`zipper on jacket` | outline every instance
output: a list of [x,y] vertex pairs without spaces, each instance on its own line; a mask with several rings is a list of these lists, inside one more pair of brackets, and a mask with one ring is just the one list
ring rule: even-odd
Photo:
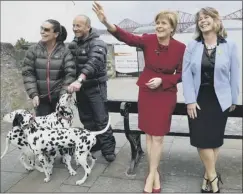
[[51,101],[50,87],[50,59],[57,45],[55,45],[50,53],[48,57],[47,68],[47,81],[46,79],[47,82],[48,96],[50,103],[52,100]]
[[51,102],[50,87],[50,56],[49,54],[47,65],[47,82],[48,96],[50,102]]

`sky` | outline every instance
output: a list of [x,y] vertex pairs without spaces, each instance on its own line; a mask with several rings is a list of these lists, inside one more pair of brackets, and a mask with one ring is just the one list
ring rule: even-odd
[[[40,38],[40,27],[43,22],[48,19],[55,19],[65,26],[68,32],[68,36],[66,41],[70,42],[73,38],[72,23],[75,16],[79,14],[84,14],[90,17],[93,26],[100,29],[105,29],[105,27],[100,23],[92,9],[92,1],[68,1],[1,1],[1,42],[8,42],[15,44],[18,39],[22,37],[30,42],[38,42]],[[216,8],[219,12],[221,16],[227,15],[240,9],[242,9],[242,1],[99,1],[102,6],[103,6],[109,22],[117,24],[125,18],[129,18],[139,23],[151,23],[157,13],[162,10],[177,10],[193,14],[195,14],[200,8],[208,6]]]

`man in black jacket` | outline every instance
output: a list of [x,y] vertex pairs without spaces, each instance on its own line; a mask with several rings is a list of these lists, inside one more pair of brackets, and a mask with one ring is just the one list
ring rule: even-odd
[[[107,79],[108,81],[106,66],[106,61],[107,49],[106,45],[93,30],[91,27],[91,22],[88,16],[83,15],[79,15],[74,18],[73,23],[73,29],[75,36],[74,40],[70,43],[69,48],[74,57],[75,57],[77,69],[77,80],[70,85],[69,88],[70,92],[76,92],[76,96],[78,105],[79,115],[81,121],[86,129],[93,131],[101,130],[105,128],[107,124],[108,120],[108,111],[106,107],[107,95]],[[92,149],[92,151],[100,150],[107,161],[111,162],[115,160],[115,156],[114,152],[116,143],[113,134],[111,126],[110,129],[105,133],[97,137],[97,143]]]

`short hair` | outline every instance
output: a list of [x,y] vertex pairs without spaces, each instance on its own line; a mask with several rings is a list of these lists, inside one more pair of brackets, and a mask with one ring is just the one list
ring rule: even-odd
[[173,29],[173,31],[171,35],[172,37],[175,33],[177,28],[178,22],[178,13],[171,11],[162,11],[160,12],[156,15],[154,20],[156,24],[157,20],[161,17],[164,18],[168,20]]
[[199,17],[200,17],[200,13],[202,13],[211,17],[212,18],[213,18],[215,25],[214,24],[215,31],[217,34],[217,35],[222,37],[225,38],[227,37],[227,33],[220,18],[220,16],[218,12],[215,8],[209,7],[204,7],[206,8],[201,8],[200,11],[197,12],[195,18],[196,29],[195,30],[195,37],[196,39],[201,37],[202,35],[202,33],[198,25]]
[[84,17],[86,20],[86,26],[87,24],[90,28],[91,26],[91,20],[90,19],[87,15],[81,14],[77,16],[79,16]]

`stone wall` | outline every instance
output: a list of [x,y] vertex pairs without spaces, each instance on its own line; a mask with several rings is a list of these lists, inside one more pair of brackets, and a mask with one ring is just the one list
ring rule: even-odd
[[[32,105],[30,100],[29,100],[24,88],[24,85],[22,80],[22,76],[20,70],[20,59],[21,59],[24,52],[23,51],[19,52],[14,49],[13,45],[12,45],[8,43],[1,43],[1,116],[4,114],[11,112],[13,110],[21,108],[30,109],[32,109]],[[20,58],[17,56],[21,55],[21,57]]]
[[[12,111],[13,110],[21,108],[29,109],[33,109],[31,102],[26,93],[24,87],[21,72],[21,67],[23,60],[25,56],[26,49],[28,49],[28,46],[21,50],[16,50],[12,44],[8,43],[1,43],[1,116]],[[113,54],[113,45],[108,45],[107,67],[109,79],[115,77],[114,59]]]

